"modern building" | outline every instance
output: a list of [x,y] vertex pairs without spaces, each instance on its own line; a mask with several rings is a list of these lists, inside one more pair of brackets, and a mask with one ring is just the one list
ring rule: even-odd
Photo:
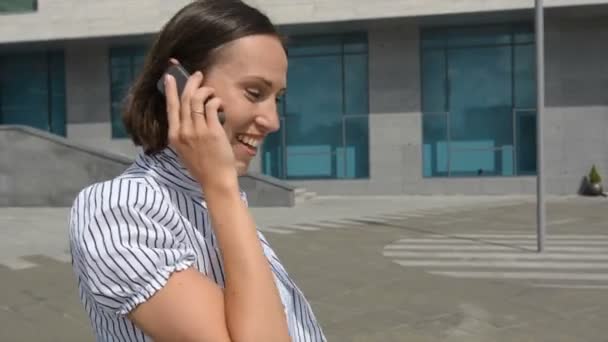
[[[531,193],[536,190],[536,117],[534,0],[298,0],[251,0],[290,36],[288,90],[281,108],[282,129],[267,140],[252,169],[322,194],[508,194]],[[139,70],[152,37],[176,10],[190,1],[104,0],[1,0],[0,5],[0,124],[25,124],[60,135],[79,143],[128,155],[137,152],[125,136],[120,117],[122,99]],[[556,194],[574,194],[593,164],[608,175],[608,0],[546,0],[546,114],[543,121],[547,191]]]

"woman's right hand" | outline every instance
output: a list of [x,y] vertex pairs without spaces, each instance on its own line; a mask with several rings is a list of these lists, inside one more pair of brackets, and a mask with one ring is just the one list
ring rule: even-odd
[[205,191],[209,189],[238,188],[237,172],[235,166],[235,159],[233,151],[225,131],[218,118],[218,112],[222,104],[220,99],[214,96],[214,88],[203,86],[203,74],[198,70],[188,80],[184,88],[181,98],[179,98],[175,78],[169,74],[165,76],[165,82],[168,123],[168,141],[170,146],[174,148],[191,175],[199,182]]

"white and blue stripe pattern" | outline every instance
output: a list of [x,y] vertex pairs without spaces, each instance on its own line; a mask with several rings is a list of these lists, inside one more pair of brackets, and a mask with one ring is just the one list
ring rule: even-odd
[[[70,221],[70,243],[74,271],[78,281],[80,298],[91,321],[97,341],[151,341],[125,316],[134,308],[148,299],[165,285],[172,273],[192,266],[224,288],[224,274],[221,253],[210,223],[210,219],[200,187],[181,164],[175,152],[170,149],[152,156],[140,154],[133,165],[122,175],[113,180],[93,185],[83,190],[77,197],[71,210]],[[294,342],[321,342],[326,340],[306,298],[291,279],[262,233],[257,232],[275,277],[288,320],[289,331]]]

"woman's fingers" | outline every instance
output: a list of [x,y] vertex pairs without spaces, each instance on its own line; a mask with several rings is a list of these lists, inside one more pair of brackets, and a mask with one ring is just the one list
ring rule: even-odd
[[180,119],[183,133],[187,136],[191,135],[193,132],[191,108],[191,98],[200,87],[203,80],[203,76],[201,72],[197,71],[191,76],[189,78],[184,88],[180,103],[181,107],[180,112]]
[[206,118],[206,113],[205,104],[214,93],[214,89],[207,87],[202,87],[197,90],[191,98],[191,104],[190,102],[193,126],[196,131],[200,132],[205,129],[207,126],[205,118]]
[[214,129],[221,128],[222,124],[220,122],[218,115],[219,110],[222,106],[222,102],[220,98],[211,98],[205,105],[207,124],[210,128]]
[[178,135],[180,128],[180,103],[179,98],[177,92],[177,87],[176,82],[173,76],[169,75],[165,75],[164,79],[166,102],[166,107],[168,123],[168,138],[170,143],[175,142],[178,137]]

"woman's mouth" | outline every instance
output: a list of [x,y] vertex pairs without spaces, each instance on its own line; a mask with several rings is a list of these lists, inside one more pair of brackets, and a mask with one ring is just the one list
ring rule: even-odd
[[240,134],[236,137],[240,145],[244,146],[248,154],[252,156],[256,156],[257,154],[258,147],[263,139],[253,137],[248,135]]

